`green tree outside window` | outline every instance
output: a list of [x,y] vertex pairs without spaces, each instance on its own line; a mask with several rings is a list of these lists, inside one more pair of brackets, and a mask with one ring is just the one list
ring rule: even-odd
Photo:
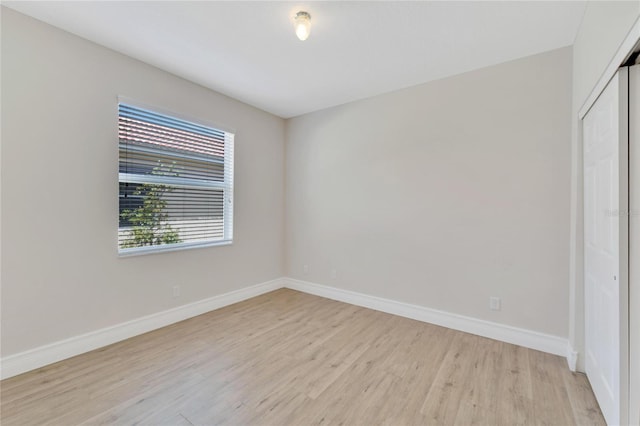
[[[179,235],[168,223],[168,214],[166,210],[167,202],[164,195],[173,191],[172,187],[161,184],[141,184],[132,194],[143,198],[143,204],[135,209],[127,209],[121,212],[121,218],[132,223],[132,229],[128,231],[129,235],[121,247],[127,248],[165,244],[173,244],[182,242]],[[175,163],[166,166],[158,159],[158,165],[152,170],[151,174],[156,175],[177,177],[178,173],[174,171]]]

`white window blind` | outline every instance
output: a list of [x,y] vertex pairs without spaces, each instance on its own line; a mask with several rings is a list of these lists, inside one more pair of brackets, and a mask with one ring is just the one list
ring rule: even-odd
[[123,103],[119,103],[119,215],[118,245],[120,255],[231,243],[233,235],[233,152],[234,134]]

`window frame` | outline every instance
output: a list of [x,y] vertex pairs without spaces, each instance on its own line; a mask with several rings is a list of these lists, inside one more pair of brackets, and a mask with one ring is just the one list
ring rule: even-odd
[[[120,208],[118,208],[118,225],[116,243],[118,257],[126,257],[210,247],[232,245],[234,240],[233,236],[234,210],[233,206],[234,202],[235,136],[235,130],[229,127],[192,117],[152,105],[143,103],[124,96],[118,96],[116,104],[116,136],[118,153],[120,148],[119,126],[120,112],[120,105],[124,104],[131,107],[148,110],[155,113],[209,128],[225,133],[225,154],[222,162],[224,166],[224,182],[209,181],[200,183],[186,178],[168,176],[162,177],[151,175],[140,175],[136,178],[129,174],[120,172],[120,155],[118,154],[118,203],[120,203],[120,183],[151,183],[171,185],[177,185],[184,188],[195,188],[220,189],[224,192],[223,205],[223,239],[214,241],[192,242],[186,242],[125,248],[121,248],[119,240],[120,229]],[[160,148],[157,151],[169,156],[180,158],[181,154]]]

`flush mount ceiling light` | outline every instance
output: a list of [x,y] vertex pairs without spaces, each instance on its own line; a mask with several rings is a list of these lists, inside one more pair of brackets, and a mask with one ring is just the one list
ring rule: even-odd
[[306,40],[310,34],[311,18],[310,13],[303,11],[298,11],[295,17],[295,31],[298,38],[302,41]]

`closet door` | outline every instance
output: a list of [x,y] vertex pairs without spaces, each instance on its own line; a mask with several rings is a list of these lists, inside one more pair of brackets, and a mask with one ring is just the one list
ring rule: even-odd
[[583,120],[584,181],[585,307],[585,356],[586,372],[607,423],[611,425],[626,423],[628,390],[628,179],[628,68],[621,68],[609,83]]

